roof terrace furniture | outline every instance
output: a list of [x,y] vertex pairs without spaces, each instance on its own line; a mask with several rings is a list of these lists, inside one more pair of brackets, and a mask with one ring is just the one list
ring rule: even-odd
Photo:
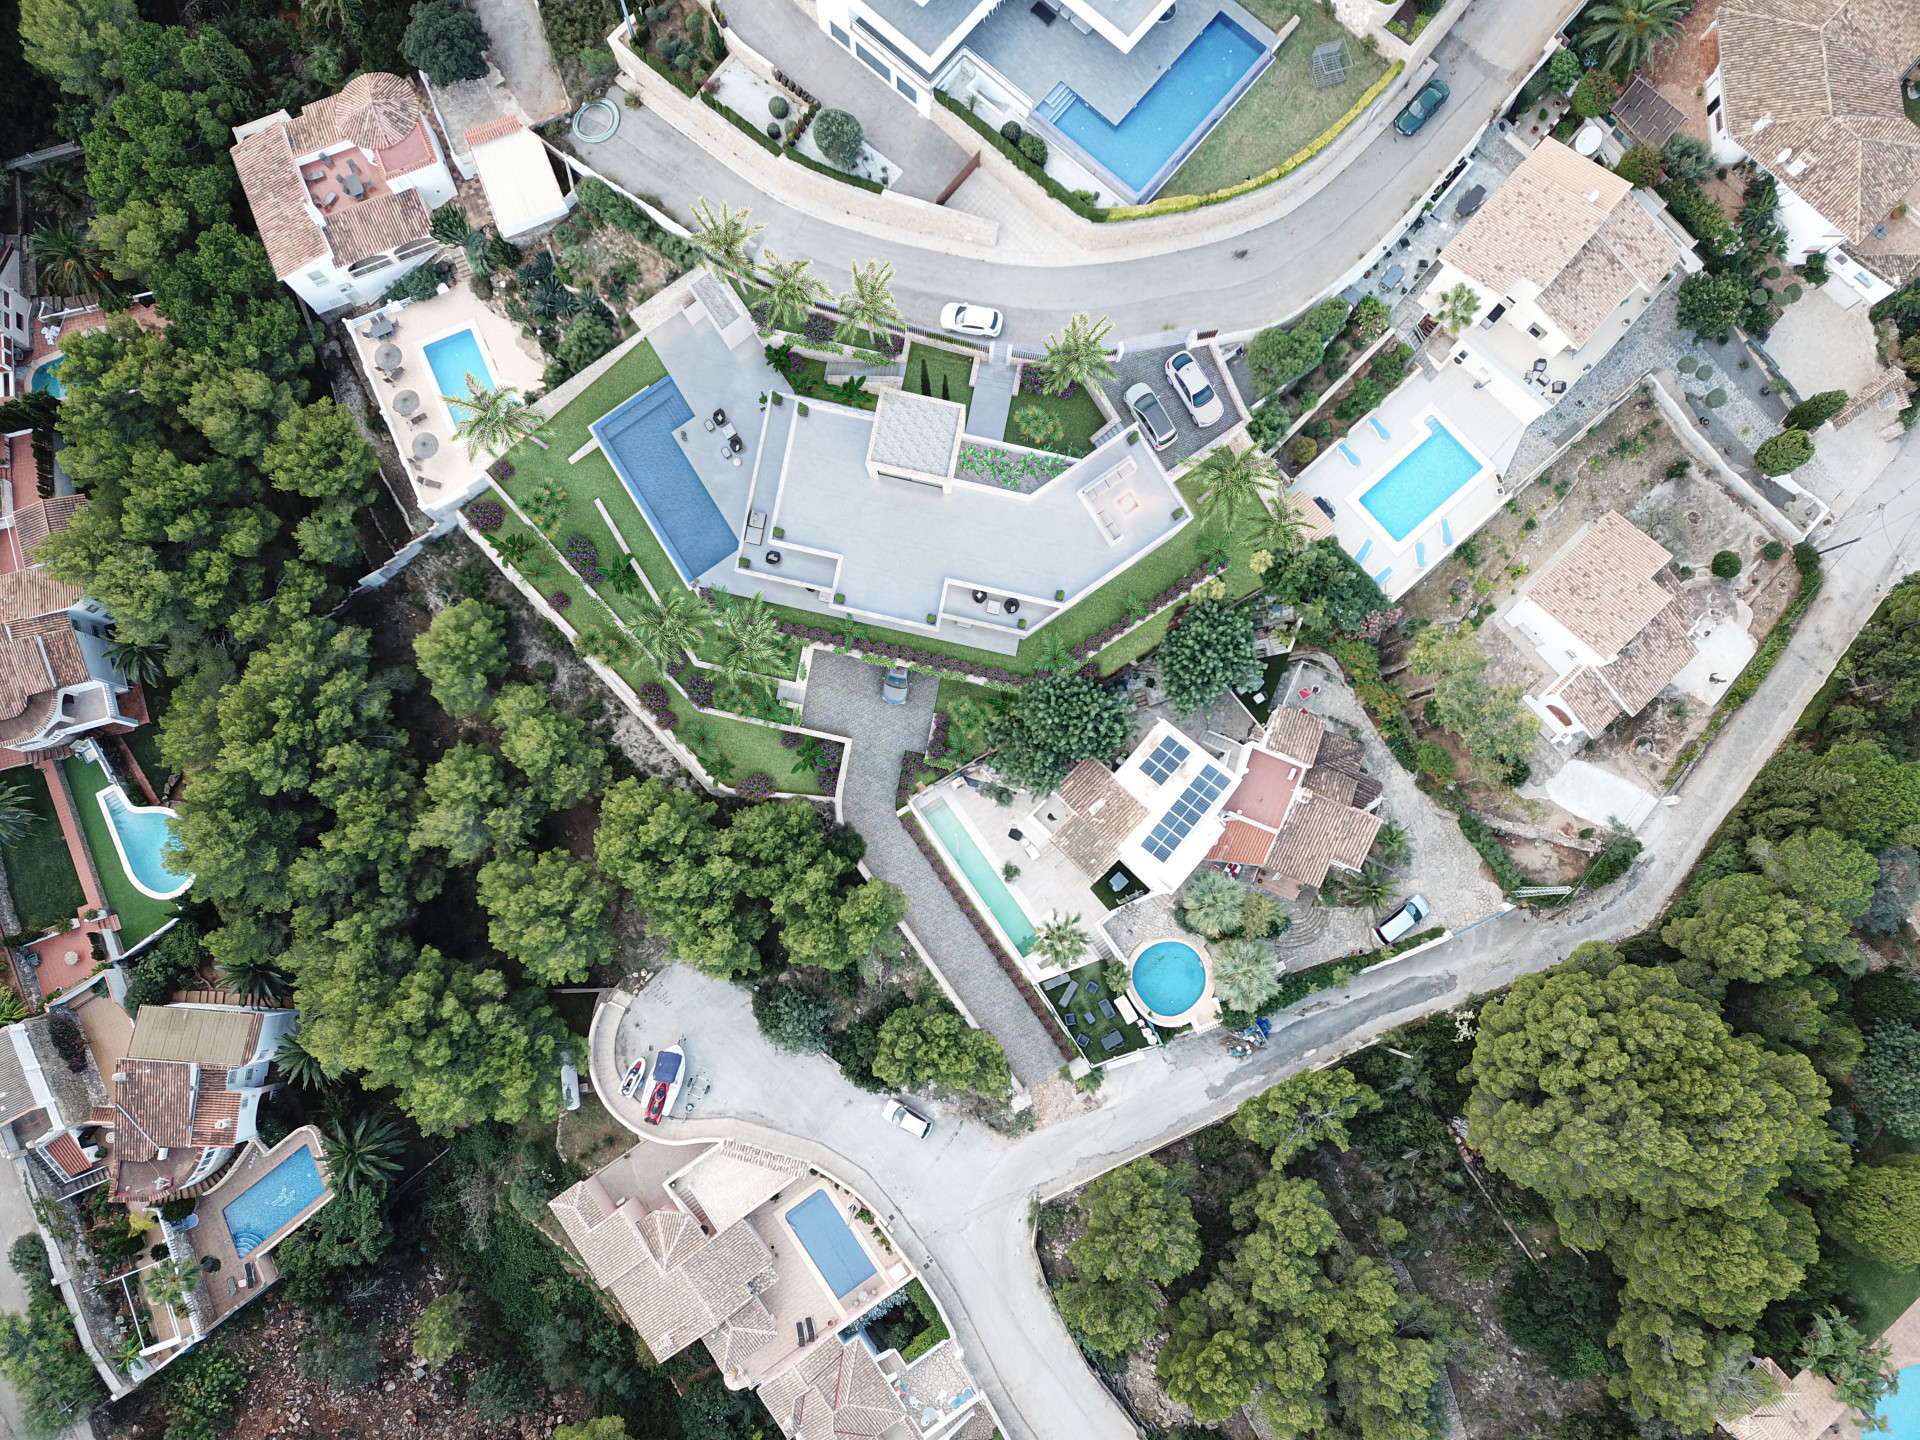
[[353,174],[340,179],[341,188],[351,197],[357,201],[364,197],[367,192],[364,184]]
[[338,192],[331,191],[320,197],[316,202],[319,208],[323,210],[330,209],[339,199]]
[[413,455],[420,459],[430,458],[438,452],[438,438],[431,432],[424,432],[414,437],[410,447]]
[[1103,998],[1099,1003],[1099,1007],[1101,1014],[1107,1018],[1113,1018],[1115,1014],[1115,1010],[1112,1002]]
[[400,348],[394,344],[389,342],[380,344],[375,350],[374,363],[377,369],[397,372],[401,366],[403,357]]
[[1121,1031],[1117,1029],[1107,1032],[1101,1039],[1101,1045],[1103,1049],[1110,1052],[1119,1048],[1124,1044],[1124,1037]]
[[1463,194],[1456,207],[1455,213],[1457,218],[1464,219],[1469,217],[1478,210],[1486,198],[1487,193],[1485,185],[1475,184]]
[[728,423],[726,413],[723,408],[716,408],[712,413],[711,418],[714,426],[726,426]]
[[394,396],[392,404],[395,412],[403,416],[413,415],[422,408],[417,392],[410,389],[401,391]]
[[385,315],[376,315],[371,325],[361,333],[364,337],[376,340],[383,340],[392,335],[398,328],[397,324],[392,318]]
[[327,171],[323,168],[303,172],[303,179],[310,183],[315,183],[323,181],[327,178]]
[[752,510],[748,517],[745,533],[746,542],[750,546],[757,546],[763,542],[767,518],[765,512],[760,510]]

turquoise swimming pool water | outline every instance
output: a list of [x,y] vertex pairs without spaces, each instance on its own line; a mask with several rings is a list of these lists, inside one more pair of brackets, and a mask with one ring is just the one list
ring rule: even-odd
[[1206,977],[1204,964],[1192,946],[1180,941],[1163,941],[1149,946],[1132,964],[1132,984],[1143,1002],[1157,1015],[1169,1018],[1178,1017],[1198,1002],[1204,992]]
[[1040,113],[1143,201],[1164,181],[1174,160],[1197,145],[1211,125],[1208,118],[1262,60],[1265,47],[1224,13],[1215,17],[1116,126],[1064,86],[1048,97]]
[[189,889],[195,876],[178,872],[168,865],[163,854],[169,839],[168,821],[174,812],[163,808],[132,806],[117,784],[99,791],[99,801],[120,846],[128,876],[144,894],[157,899],[171,899]]
[[1481,464],[1436,416],[1425,421],[1431,434],[1360,497],[1360,502],[1398,543],[1429,520],[1449,500],[1480,472]]
[[943,799],[925,808],[925,818],[948,852],[952,855],[975,890],[986,902],[1002,929],[1015,944],[1022,955],[1029,953],[1035,938],[1033,924],[1001,879],[999,872],[979,849],[958,816]]
[[53,359],[42,365],[33,375],[32,384],[33,389],[50,393],[56,398],[64,398],[64,389],[57,372],[66,358],[62,356]]
[[237,1256],[244,1257],[271,1237],[326,1191],[310,1149],[304,1145],[221,1210]]
[[588,427],[680,574],[690,584],[733,552],[739,540],[675,438],[675,431],[693,418],[693,411],[670,376],[643,389]]
[[834,1201],[826,1191],[817,1191],[786,1214],[787,1222],[837,1298],[846,1296],[877,1272],[874,1265],[852,1233]]
[[[431,342],[423,348],[440,396],[457,399],[470,393],[466,377],[471,373],[483,388],[492,388],[494,383],[475,333],[467,329]],[[456,421],[466,407],[456,407]]]
[[1888,1421],[1887,1440],[1920,1440],[1920,1364],[1902,1368],[1897,1377],[1899,1388],[1897,1392],[1884,1398],[1879,1405],[1879,1413]]

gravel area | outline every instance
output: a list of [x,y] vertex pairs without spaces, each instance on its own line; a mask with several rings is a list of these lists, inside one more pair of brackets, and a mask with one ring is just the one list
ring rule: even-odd
[[1129,422],[1132,417],[1123,397],[1135,382],[1149,384],[1174,425],[1177,439],[1157,455],[1162,465],[1170,468],[1209,445],[1232,428],[1238,420],[1210,351],[1203,345],[1190,350],[1223,403],[1223,417],[1205,429],[1198,427],[1166,376],[1165,363],[1179,349],[1178,345],[1131,351],[1114,361],[1116,376],[1103,387],[1115,412]]
[[900,887],[911,901],[908,923],[975,1019],[1002,1042],[1014,1073],[1028,1088],[1060,1070],[1060,1053],[1009,978],[1002,971],[897,818],[894,801],[903,752],[925,748],[940,681],[922,671],[913,675],[906,705],[892,706],[881,699],[883,668],[854,658],[814,651],[802,716],[804,726],[851,737],[844,784],[844,817],[867,841],[866,862],[875,875]]

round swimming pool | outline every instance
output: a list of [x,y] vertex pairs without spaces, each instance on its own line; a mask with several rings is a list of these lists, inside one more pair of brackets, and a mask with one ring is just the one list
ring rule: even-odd
[[1206,971],[1200,956],[1191,945],[1176,939],[1151,944],[1134,959],[1131,974],[1134,989],[1146,1006],[1158,1016],[1169,1018],[1181,1016],[1201,999],[1206,986]]

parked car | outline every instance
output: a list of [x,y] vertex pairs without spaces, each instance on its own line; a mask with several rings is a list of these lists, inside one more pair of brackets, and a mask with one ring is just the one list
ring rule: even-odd
[[1189,351],[1183,349],[1174,353],[1165,363],[1165,369],[1170,385],[1186,407],[1196,424],[1204,428],[1218,422],[1224,414],[1224,407],[1220,397],[1211,385],[1203,368]]
[[896,664],[888,670],[883,683],[883,698],[885,702],[894,705],[905,705],[908,697],[908,683],[910,668],[904,664]]
[[1430,905],[1424,896],[1416,894],[1409,899],[1375,929],[1375,935],[1381,945],[1390,945],[1410,934],[1430,915]]
[[1412,136],[1423,126],[1450,96],[1450,87],[1436,78],[1429,82],[1395,118],[1394,127],[1402,136]]
[[883,1117],[891,1124],[919,1138],[926,1138],[932,1127],[932,1122],[896,1099],[887,1101],[883,1109]]
[[942,308],[940,321],[942,328],[955,333],[984,338],[995,338],[1002,332],[1003,315],[996,310],[983,306],[961,302],[952,302]]
[[1150,385],[1142,382],[1130,387],[1124,397],[1127,405],[1135,415],[1153,448],[1157,450],[1164,449],[1176,440],[1176,433],[1170,418]]
[[620,1092],[623,1097],[630,1098],[637,1092],[645,1076],[649,1062],[649,1057],[644,1055],[631,1065],[620,1087]]

